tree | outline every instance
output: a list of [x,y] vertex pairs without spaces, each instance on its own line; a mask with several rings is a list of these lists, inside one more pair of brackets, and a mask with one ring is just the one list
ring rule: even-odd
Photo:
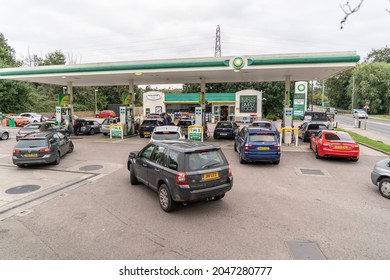
[[372,51],[368,54],[366,59],[364,60],[367,62],[383,62],[390,63],[390,48],[386,46],[387,47],[385,47],[381,49],[372,49]]
[[9,67],[14,67],[18,65],[18,63],[15,59],[15,52],[12,47],[9,46],[7,42],[7,40],[1,32],[0,35],[0,68]]
[[352,97],[352,87],[354,87],[354,104],[358,104],[354,107],[362,108],[367,102],[369,105],[369,110],[371,114],[388,114],[390,107],[390,64],[382,62],[375,62],[371,63],[367,63],[360,65],[353,71],[354,81],[354,86],[351,82],[348,88],[348,94]]
[[325,81],[325,89],[328,97],[332,105],[337,108],[348,109],[351,103],[351,96],[348,95],[348,88],[350,84],[353,69],[350,69],[330,78]]
[[40,65],[63,65],[66,63],[66,59],[64,54],[63,52],[59,50],[55,50],[54,52],[48,53],[45,57],[45,58]]

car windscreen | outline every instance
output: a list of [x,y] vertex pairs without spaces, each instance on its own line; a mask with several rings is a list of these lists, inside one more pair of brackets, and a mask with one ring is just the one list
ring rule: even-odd
[[25,148],[42,147],[47,147],[47,143],[46,139],[20,139],[17,143],[15,147],[18,148]]
[[186,162],[186,166],[188,171],[201,170],[214,168],[219,167],[225,165],[225,162],[220,150],[206,150],[208,151],[195,152],[186,154],[185,158]]
[[328,140],[335,140],[340,141],[338,140],[345,141],[354,141],[350,135],[348,134],[333,134],[333,133],[331,134],[327,133],[329,134],[325,134],[325,139]]
[[35,130],[40,129],[41,125],[42,124],[34,124],[30,125],[23,127],[23,130]]
[[155,140],[175,140],[180,138],[180,136],[178,132],[174,131],[162,131],[160,132],[154,132],[152,138]]
[[278,142],[276,135],[272,134],[253,134],[249,135],[249,142]]

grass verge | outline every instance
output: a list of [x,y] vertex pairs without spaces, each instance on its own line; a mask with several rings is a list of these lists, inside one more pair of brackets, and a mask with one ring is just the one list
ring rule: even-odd
[[350,134],[354,139],[354,140],[363,145],[365,145],[387,154],[390,155],[390,145],[388,145],[380,141],[374,140],[361,135],[354,132],[349,131],[344,129],[337,128],[336,130],[344,131]]

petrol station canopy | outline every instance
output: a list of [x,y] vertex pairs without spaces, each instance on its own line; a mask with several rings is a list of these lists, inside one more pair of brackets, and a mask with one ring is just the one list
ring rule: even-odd
[[89,86],[104,86],[127,85],[131,83],[135,85],[168,84],[197,83],[203,82],[208,83],[246,82],[281,81],[297,81],[324,80],[354,66],[361,58],[354,52],[338,52],[322,53],[281,54],[267,55],[254,55],[177,59],[122,62],[97,63],[47,66],[8,68],[0,68],[0,79],[6,79],[65,86],[70,85],[74,87]]

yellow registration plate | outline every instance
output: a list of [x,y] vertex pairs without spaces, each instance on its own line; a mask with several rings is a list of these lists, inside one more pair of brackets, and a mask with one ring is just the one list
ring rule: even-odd
[[149,135],[151,133],[149,132],[144,132],[144,135]]
[[258,147],[258,150],[268,150],[271,148],[267,147]]
[[219,178],[219,172],[217,171],[218,172],[213,172],[207,173],[203,175],[203,180],[210,180],[214,179]]
[[23,155],[26,157],[37,157],[37,153],[27,153]]
[[340,149],[348,149],[348,146],[344,145],[336,145],[335,148]]

